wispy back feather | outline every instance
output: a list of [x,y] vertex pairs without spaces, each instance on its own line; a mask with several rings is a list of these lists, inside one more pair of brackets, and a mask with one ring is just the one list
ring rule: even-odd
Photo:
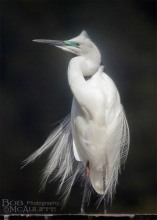
[[52,132],[43,145],[31,155],[22,163],[24,163],[23,167],[31,163],[36,159],[42,154],[48,150],[52,149],[51,150],[46,166],[43,170],[41,185],[41,190],[44,190],[46,184],[49,179],[50,183],[53,180],[59,180],[59,184],[58,191],[57,193],[61,193],[62,203],[64,205],[69,196],[72,187],[76,179],[81,175],[82,178],[85,177],[84,172],[85,168],[83,164],[79,162],[76,161],[73,154],[72,144],[71,123],[71,115],[69,114],[70,115],[66,116],[62,123]]
[[[47,181],[59,180],[59,185],[57,193],[61,193],[62,205],[64,205],[68,198],[71,191],[73,185],[76,180],[80,180],[85,181],[85,167],[83,163],[75,160],[72,147],[73,140],[72,142],[71,123],[71,115],[69,114],[63,121],[50,135],[42,146],[31,155],[24,161],[24,166],[32,162],[42,154],[48,150],[51,150],[50,155],[49,153],[48,161],[43,171],[41,185],[41,190],[44,190]],[[119,146],[120,150],[116,162],[115,160],[114,168],[112,171],[112,176],[109,177],[108,184],[105,191],[104,195],[100,195],[98,201],[97,205],[99,206],[100,203],[104,197],[107,199],[107,202],[112,201],[112,198],[115,191],[116,186],[118,179],[118,173],[120,170],[120,160],[122,165],[124,164],[128,153],[129,141],[129,131],[127,121],[124,113],[123,120],[122,131]],[[93,189],[90,180],[88,183],[88,189],[86,197],[86,202],[89,203],[91,194],[94,190]],[[102,177],[104,175],[104,187],[107,181],[106,179],[108,176],[108,171],[104,169],[104,173],[102,173]]]

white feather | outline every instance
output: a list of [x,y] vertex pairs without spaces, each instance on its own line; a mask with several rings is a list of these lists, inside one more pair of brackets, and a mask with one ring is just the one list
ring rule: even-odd
[[[72,125],[73,137],[75,141],[75,147],[77,151],[77,154],[84,165],[85,165],[88,160],[90,164],[90,179],[93,187],[97,193],[108,197],[108,200],[112,200],[112,196],[114,193],[115,189],[118,179],[118,172],[120,169],[120,163],[124,162],[127,156],[129,144],[129,131],[124,111],[120,101],[119,95],[116,86],[107,74],[103,73],[101,68],[86,84],[83,88],[87,91],[84,97],[84,102],[86,102],[86,106],[79,103],[79,98],[75,94],[76,99],[73,100],[72,111]],[[103,172],[105,172],[105,184],[103,177]],[[75,61],[75,70],[77,67]],[[91,94],[87,93],[89,90]],[[83,100],[81,97],[81,102]],[[74,69],[73,72],[74,75]]]
[[[86,200],[89,201],[91,193],[94,189],[100,196],[98,201],[98,205],[105,196],[108,202],[112,200],[118,180],[118,175],[121,165],[125,163],[126,158],[128,154],[129,144],[129,130],[126,118],[120,99],[118,91],[113,81],[107,74],[103,72],[103,66],[100,66],[101,58],[100,52],[93,42],[89,38],[85,31],[77,37],[67,41],[65,47],[62,41],[40,40],[36,40],[36,42],[49,43],[53,44],[62,49],[79,55],[70,61],[68,69],[68,77],[69,85],[74,96],[71,113],[63,121],[52,133],[43,145],[29,157],[24,161],[25,165],[32,162],[43,153],[49,149],[52,152],[50,152],[47,164],[43,171],[41,187],[43,190],[48,180],[59,180],[58,194],[60,191],[64,203],[65,203],[70,193],[72,187],[75,181],[80,179],[85,180],[85,171],[87,162],[89,163],[90,171]],[[92,76],[88,81],[85,80],[84,76]]]

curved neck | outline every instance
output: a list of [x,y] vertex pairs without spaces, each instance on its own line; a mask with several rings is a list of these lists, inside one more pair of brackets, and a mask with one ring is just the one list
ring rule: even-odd
[[85,59],[84,60],[81,66],[82,74],[85,76],[90,76],[95,74],[99,68],[101,61],[101,55],[98,49],[94,44],[93,47],[90,52],[91,53],[87,53],[81,56]]
[[83,75],[81,68],[82,64],[83,66],[84,61],[83,57],[79,56],[77,57],[75,57],[70,60],[68,68],[68,79],[70,87],[73,93],[73,89],[74,91],[76,87],[77,88],[83,86],[86,82]]
[[[91,69],[91,70],[95,71],[93,74],[96,72],[99,67],[99,65],[98,64],[96,68],[96,66],[91,68],[90,64],[88,60],[81,56],[77,56],[79,57],[72,58],[70,61],[68,68],[68,77],[69,85],[71,89],[74,96],[78,102],[81,106],[86,104],[89,96],[90,90],[89,92],[88,84],[84,77],[82,67],[86,66],[85,67],[87,68],[89,64],[89,66]],[[95,69],[97,70],[94,70]]]

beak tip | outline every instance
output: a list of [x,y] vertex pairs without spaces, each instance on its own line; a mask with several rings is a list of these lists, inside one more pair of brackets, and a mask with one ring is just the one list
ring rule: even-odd
[[53,40],[45,39],[34,39],[31,41],[39,43],[45,43],[55,46],[63,46],[64,41]]

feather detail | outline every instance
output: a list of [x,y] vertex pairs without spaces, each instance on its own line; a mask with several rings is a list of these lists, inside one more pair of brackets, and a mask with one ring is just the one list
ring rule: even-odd
[[[23,167],[31,163],[41,155],[47,151],[48,149],[51,150],[46,167],[43,170],[41,185],[41,190],[44,190],[47,182],[50,182],[54,180],[59,180],[59,184],[57,193],[60,193],[62,201],[62,205],[64,206],[70,194],[73,185],[74,185],[75,181],[80,179],[82,182],[85,181],[85,168],[84,164],[80,161],[76,161],[73,151],[73,144],[71,126],[71,115],[69,114],[63,121],[50,135],[42,146],[25,160]],[[100,178],[102,179],[102,183],[104,188],[103,195],[100,195],[97,203],[97,207],[105,196],[106,196],[108,202],[112,200],[113,194],[114,194],[118,178],[118,171],[120,171],[120,161],[124,164],[128,153],[129,139],[129,131],[127,122],[124,113],[123,115],[122,134],[120,139],[119,146],[119,151],[117,152],[117,156],[114,163],[110,169],[110,173],[109,170],[108,159],[107,156],[104,164],[105,169],[101,172],[99,172]],[[91,193],[94,192],[90,181],[88,181],[88,189],[86,197],[86,202],[89,203],[90,199]],[[93,182],[92,176],[90,176],[90,180]]]
[[[100,65],[101,61],[101,56],[100,52],[94,43],[89,38],[86,32],[84,30],[80,35],[68,41],[60,41],[36,40],[36,42],[52,43],[54,45],[66,51],[76,54],[78,56],[71,59],[68,68],[68,79],[69,85],[74,97],[71,112],[56,129],[52,132],[43,145],[24,161],[24,166],[32,162],[48,150],[50,151],[47,163],[42,174],[41,189],[44,190],[46,183],[55,180],[59,181],[59,185],[57,193],[61,193],[62,204],[64,205],[70,194],[72,187],[77,179],[85,183],[85,170],[87,162],[90,168],[90,172],[88,176],[88,181],[86,181],[86,188],[85,199],[83,198],[82,206],[85,201],[89,202],[91,194],[94,191],[98,193],[99,197],[97,203],[98,206],[104,197],[107,202],[112,202],[118,180],[118,173],[119,175],[121,165],[125,163],[128,153],[130,139],[129,138],[129,129],[124,110],[121,104],[119,93],[112,79],[107,74],[103,72],[103,66]],[[84,78],[91,76],[88,80]]]
[[66,116],[62,123],[52,132],[43,145],[25,160],[23,162],[23,167],[35,161],[37,158],[48,150],[51,150],[46,167],[43,170],[41,184],[41,190],[44,190],[47,182],[51,182],[53,180],[59,180],[59,184],[58,191],[57,193],[61,193],[62,205],[64,205],[69,196],[72,187],[76,179],[80,176],[82,177],[81,179],[85,177],[84,173],[84,169],[85,169],[83,164],[76,161],[74,157],[71,131],[71,115],[69,114],[70,115]]

